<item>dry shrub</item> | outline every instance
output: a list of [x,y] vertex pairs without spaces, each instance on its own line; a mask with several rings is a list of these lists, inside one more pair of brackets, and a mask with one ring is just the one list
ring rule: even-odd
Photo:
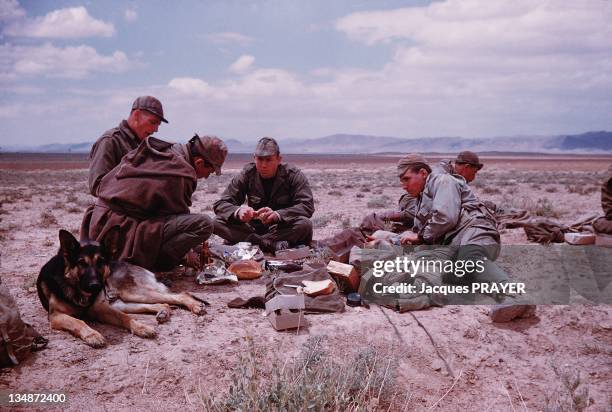
[[336,196],[340,197],[344,194],[341,191],[337,190],[333,190],[328,192],[328,195],[332,196]]
[[589,387],[587,383],[583,381],[580,370],[574,366],[566,364],[559,367],[555,362],[551,362],[551,366],[556,376],[559,378],[560,382],[555,390],[549,395],[546,395],[546,406],[543,411],[550,412],[573,411],[581,412],[585,410],[590,405],[589,391]]
[[538,216],[555,218],[559,218],[562,214],[548,198],[539,198],[535,200],[531,198],[523,197],[518,198],[509,196],[505,196],[501,203],[502,203],[502,208],[514,208],[527,210],[533,215]]
[[599,188],[595,186],[582,185],[578,184],[568,184],[570,185],[566,185],[566,190],[567,188],[568,193],[573,193],[581,195],[587,195],[591,193],[595,192],[599,190]]
[[502,193],[500,189],[499,189],[495,186],[489,185],[491,186],[485,186],[482,188],[482,192],[485,194],[493,195]]
[[557,191],[557,187],[553,186],[550,186],[546,187],[545,191],[548,193],[556,193]]
[[228,393],[216,398],[212,393],[204,394],[202,387],[198,387],[197,397],[203,409],[209,411],[252,411],[256,412],[281,411],[328,411],[381,410],[396,409],[400,406],[394,403],[397,398],[397,390],[394,384],[396,373],[395,358],[389,353],[378,351],[370,347],[342,357],[333,356],[324,349],[328,346],[325,337],[313,336],[308,339],[298,357],[284,365],[279,358],[274,359],[271,367],[260,360],[270,348],[257,348],[249,338],[249,350],[239,357],[239,365],[234,369]]
[[366,196],[362,193],[356,193],[355,197],[358,198],[363,198]]
[[342,227],[342,228],[346,229],[351,227],[351,218],[348,216],[347,216],[343,218],[341,223]]
[[53,225],[57,225],[58,223],[57,219],[50,210],[46,210],[41,213],[40,218],[40,223],[41,227],[46,228],[47,228]]
[[312,223],[314,228],[323,228],[327,226],[330,222],[335,221],[339,221],[343,219],[343,215],[339,213],[332,213],[330,214],[320,214],[312,218]]
[[377,208],[384,208],[389,207],[393,203],[391,198],[386,195],[382,195],[384,196],[375,197],[371,199],[367,202],[367,207],[370,208],[376,209]]
[[78,198],[74,193],[69,193],[66,199],[66,203],[77,203],[79,199]]
[[65,205],[64,209],[69,213],[81,213],[83,210],[79,207],[77,205],[71,204],[73,205]]

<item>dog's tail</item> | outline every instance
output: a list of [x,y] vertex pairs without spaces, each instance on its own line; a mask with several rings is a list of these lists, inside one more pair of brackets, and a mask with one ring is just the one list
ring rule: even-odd
[[90,224],[92,217],[95,204],[90,204],[85,211],[82,222],[80,228],[79,237],[81,242],[89,242],[89,234]]

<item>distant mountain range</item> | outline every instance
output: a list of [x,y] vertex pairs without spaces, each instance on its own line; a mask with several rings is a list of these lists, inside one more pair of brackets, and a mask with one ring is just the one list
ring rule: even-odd
[[[612,132],[600,131],[574,135],[540,136],[508,136],[485,138],[442,137],[422,138],[403,138],[380,136],[339,134],[319,138],[305,139],[279,139],[282,153],[310,153],[347,154],[404,153],[408,152],[439,153],[452,153],[464,150],[470,150],[481,153],[486,152],[556,153],[612,153]],[[2,147],[0,151],[7,152],[73,153],[88,153],[94,142],[84,142],[75,144],[50,144],[34,147]],[[235,139],[225,139],[230,153],[251,153],[256,145],[252,142],[246,143]]]

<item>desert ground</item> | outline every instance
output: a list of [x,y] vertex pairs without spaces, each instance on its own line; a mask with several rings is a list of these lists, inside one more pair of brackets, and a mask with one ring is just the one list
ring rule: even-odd
[[[535,317],[504,324],[493,324],[488,316],[489,306],[450,306],[414,312],[434,340],[435,345],[454,372],[452,377],[442,365],[427,334],[409,313],[401,314],[373,305],[368,309],[347,307],[343,314],[307,315],[309,326],[296,332],[275,332],[259,309],[228,309],[227,302],[236,297],[263,295],[266,277],[236,285],[199,286],[179,269],[168,276],[172,290],[189,290],[203,294],[210,303],[207,314],[200,316],[174,308],[170,322],[158,326],[153,316],[136,316],[157,329],[158,338],[146,341],[109,325],[93,324],[107,339],[108,347],[95,350],[68,334],[49,329],[46,313],[38,299],[35,284],[41,266],[58,251],[58,230],[63,227],[77,235],[83,211],[92,201],[87,189],[87,158],[83,155],[0,154],[0,277],[17,302],[24,319],[50,340],[48,347],[15,368],[0,371],[0,390],[66,392],[69,402],[60,408],[71,411],[92,410],[188,410],[231,409],[272,382],[281,382],[277,392],[288,393],[308,381],[298,380],[300,360],[315,353],[321,360],[320,384],[332,386],[347,378],[379,383],[375,391],[369,390],[362,408],[389,410],[473,410],[482,411],[571,410],[609,411],[612,407],[612,311],[610,305],[539,306]],[[522,156],[498,155],[483,158],[485,166],[472,185],[479,197],[572,223],[586,216],[601,214],[599,185],[612,156]],[[308,176],[316,198],[315,239],[322,239],[346,227],[356,226],[367,212],[394,208],[402,191],[395,173],[396,156],[342,156],[286,155],[285,160],[298,164]],[[200,181],[191,212],[212,214],[212,204],[249,156],[231,156],[221,176]],[[524,244],[528,242],[521,228],[503,231],[502,244]],[[377,366],[365,370],[356,366],[367,355]],[[513,267],[504,267],[512,277]]]

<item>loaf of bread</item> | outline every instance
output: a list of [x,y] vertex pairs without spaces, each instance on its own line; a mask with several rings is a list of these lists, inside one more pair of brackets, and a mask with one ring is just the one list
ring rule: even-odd
[[303,280],[302,283],[304,286],[302,290],[304,294],[313,297],[321,295],[326,295],[331,294],[334,290],[335,286],[334,282],[330,280],[314,281]]
[[262,273],[262,268],[260,263],[254,260],[240,260],[233,263],[229,266],[228,270],[233,273],[237,276],[239,280],[250,280],[255,279],[261,277]]

